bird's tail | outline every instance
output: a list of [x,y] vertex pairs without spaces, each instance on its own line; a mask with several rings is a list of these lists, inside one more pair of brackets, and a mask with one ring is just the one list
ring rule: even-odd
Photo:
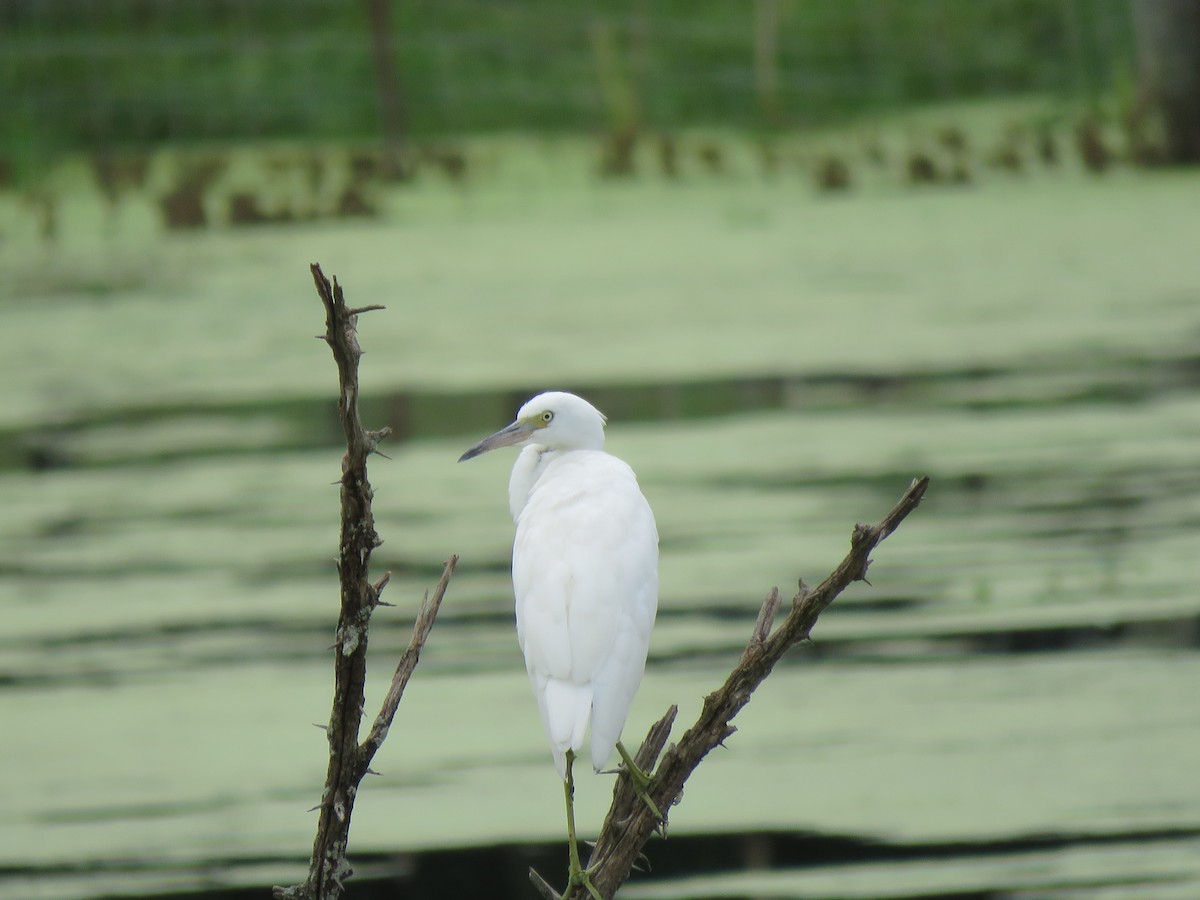
[[539,695],[541,710],[554,757],[555,764],[560,776],[565,780],[566,774],[565,753],[569,749],[577,753],[583,745],[592,709],[592,687],[550,677]]

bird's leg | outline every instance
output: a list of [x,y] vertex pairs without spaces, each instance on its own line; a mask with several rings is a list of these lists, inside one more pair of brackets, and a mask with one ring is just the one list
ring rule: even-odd
[[637,765],[622,743],[618,740],[616,747],[629,776],[631,785],[635,793],[649,808],[659,823],[665,821],[663,815],[649,795],[647,788],[651,779],[650,775]]
[[564,784],[569,845],[569,879],[566,894],[574,887],[583,886],[595,900],[603,900],[602,896],[592,882],[588,870],[581,867],[577,843],[573,804],[574,786],[572,768],[575,753],[569,748],[566,752],[566,778]]

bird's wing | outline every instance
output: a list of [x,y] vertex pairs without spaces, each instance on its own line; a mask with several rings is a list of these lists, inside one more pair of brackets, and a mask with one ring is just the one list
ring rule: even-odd
[[630,602],[624,605],[610,654],[593,679],[593,700],[591,722],[591,749],[593,766],[597,772],[603,767],[620,736],[643,675],[648,651],[650,635],[657,609],[657,571],[650,579],[630,592]]
[[541,677],[591,687],[593,761],[598,767],[613,748],[641,679],[657,604],[657,534],[653,516],[628,465],[600,451],[576,451],[556,459],[541,474],[518,521],[513,557],[513,579],[516,598],[518,636],[550,735],[576,729],[564,721],[552,721],[537,682]]

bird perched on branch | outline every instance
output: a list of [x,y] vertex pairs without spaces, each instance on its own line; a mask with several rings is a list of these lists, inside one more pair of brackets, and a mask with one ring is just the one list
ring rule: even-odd
[[642,677],[657,607],[658,539],[654,516],[629,465],[603,450],[605,417],[586,400],[565,392],[547,392],[534,397],[520,409],[514,422],[465,451],[460,462],[502,446],[522,445],[509,482],[510,507],[516,526],[512,563],[518,639],[565,792],[567,811],[570,886],[582,885],[599,898],[587,871],[580,866],[574,826],[572,765],[590,728],[590,760],[598,773],[616,747],[639,796],[662,818],[645,790],[650,778],[635,765],[619,738]]

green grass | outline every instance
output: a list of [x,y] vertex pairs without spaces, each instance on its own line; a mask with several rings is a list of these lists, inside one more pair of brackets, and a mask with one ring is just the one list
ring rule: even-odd
[[[515,6],[459,0],[423,7],[392,3],[393,54],[411,137],[485,131],[602,129],[631,117],[650,129],[804,127],[909,104],[1046,91],[1087,101],[1106,90],[1131,66],[1131,24],[1125,0],[1065,4],[1058,0],[977,0],[969,4],[943,0],[878,3],[871,0],[815,0],[778,4],[777,88],[771,100],[756,87],[754,5],[713,2],[608,3],[601,12],[538,0]],[[118,1],[45,4],[13,0],[0,21],[0,74],[11,87],[0,131],[0,145],[35,168],[49,151],[229,139],[366,137],[379,132],[374,73],[364,5],[260,0],[241,4],[158,4],[150,16],[138,5]],[[613,51],[602,72],[594,44],[599,27],[606,29]],[[632,97],[619,104],[605,93]]]

